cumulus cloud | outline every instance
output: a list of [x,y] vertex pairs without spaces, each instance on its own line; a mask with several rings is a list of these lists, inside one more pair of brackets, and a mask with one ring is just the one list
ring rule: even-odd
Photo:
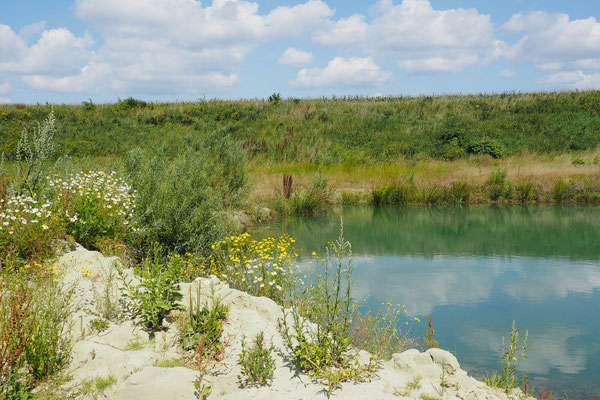
[[461,9],[437,10],[433,8],[428,0],[405,0],[396,5],[390,0],[379,1],[372,9],[376,16],[368,23],[365,16],[359,14],[330,23],[322,30],[315,33],[314,40],[324,45],[347,45],[358,46],[368,54],[386,54],[396,58],[398,65],[411,73],[456,71],[478,62],[483,52],[497,45],[493,33],[493,27],[489,15],[483,14],[474,9]]
[[523,33],[523,37],[516,43],[506,49],[505,54],[509,59],[525,59],[536,63],[537,67],[544,70],[577,69],[598,69],[600,65],[600,23],[593,18],[571,20],[567,14],[560,14],[536,11],[525,14],[514,14],[510,20],[503,25],[504,29],[512,33]]
[[300,66],[308,64],[313,63],[313,53],[293,48],[288,48],[283,52],[278,61],[281,65]]
[[336,57],[330,61],[328,65],[323,69],[317,68],[304,68],[299,71],[295,80],[290,82],[291,85],[304,88],[317,87],[345,87],[349,86],[360,87],[366,87],[379,85],[386,81],[391,75],[390,73],[381,69],[370,57],[364,58],[354,57],[350,58]]
[[51,80],[55,80],[62,76],[76,73],[87,64],[93,53],[89,48],[94,43],[88,34],[78,38],[68,30],[63,28],[53,29],[44,31],[36,43],[29,47],[24,38],[14,32],[7,25],[0,25],[0,72],[18,74],[26,83],[34,75],[41,77],[46,77]]
[[553,74],[547,75],[537,80],[536,83],[537,83],[553,87],[560,87],[574,89],[600,89],[600,72],[587,74],[580,70],[578,71],[563,71]]
[[298,35],[321,26],[335,13],[322,0],[311,0],[292,6],[277,7],[267,14],[259,14],[258,3],[241,0],[214,0],[206,6],[195,0],[77,0],[75,10],[78,17],[94,26],[101,33],[100,46],[92,50],[95,41],[88,34],[78,37],[65,28],[44,30],[36,44],[28,46],[24,38],[44,28],[42,23],[25,28],[18,36],[10,27],[0,24],[0,71],[18,74],[25,83],[35,89],[65,92],[82,92],[106,90],[121,93],[176,94],[197,94],[209,90],[227,90],[238,82],[241,64],[248,53],[262,41]]

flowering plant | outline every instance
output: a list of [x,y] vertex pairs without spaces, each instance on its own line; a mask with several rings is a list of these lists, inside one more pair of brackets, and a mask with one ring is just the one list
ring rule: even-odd
[[131,222],[135,208],[135,193],[123,179],[116,177],[115,171],[108,174],[101,171],[91,171],[70,176],[68,180],[54,179],[49,181],[49,186],[53,189],[55,197],[60,204],[62,211],[60,217],[68,232],[79,243],[85,247],[98,248],[102,240],[106,238],[118,238],[131,229]]

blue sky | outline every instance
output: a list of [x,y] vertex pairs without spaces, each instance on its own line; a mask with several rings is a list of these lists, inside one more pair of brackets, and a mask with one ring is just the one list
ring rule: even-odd
[[564,1],[550,0],[383,0],[376,1],[340,0],[265,1],[215,0],[202,2],[187,0],[4,0],[0,17],[0,102],[58,102],[77,103],[87,99],[104,102],[132,96],[148,100],[194,100],[200,98],[264,98],[277,91],[284,97],[403,95],[585,89],[600,88],[600,2],[593,0]]

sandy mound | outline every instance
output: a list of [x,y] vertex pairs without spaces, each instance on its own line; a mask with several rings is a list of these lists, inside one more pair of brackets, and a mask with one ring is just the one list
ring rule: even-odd
[[[63,280],[76,284],[75,299],[77,311],[72,314],[73,353],[68,373],[72,378],[66,385],[74,398],[143,399],[195,399],[197,371],[183,366],[161,367],[184,357],[177,340],[177,330],[173,321],[167,319],[165,331],[150,335],[128,319],[118,324],[112,323],[103,333],[94,333],[89,323],[97,317],[95,289],[98,293],[103,290],[105,272],[117,259],[79,247],[61,258],[66,274]],[[230,310],[224,334],[231,338],[225,358],[205,379],[212,387],[211,399],[310,399],[327,398],[326,390],[297,369],[289,356],[282,336],[278,330],[278,321],[282,316],[281,308],[270,299],[254,297],[240,291],[232,289],[217,280],[202,280],[180,285],[184,298],[183,305],[189,304],[190,293],[195,298],[199,284],[201,291],[201,301],[208,301],[211,285]],[[392,360],[384,362],[370,382],[346,383],[330,397],[340,399],[410,399],[432,398],[441,399],[519,399],[519,390],[508,396],[498,389],[493,389],[467,375],[453,355],[443,350],[433,349],[423,353],[413,349],[393,356]],[[266,340],[275,347],[276,370],[271,385],[260,387],[244,387],[238,363],[242,336],[253,337],[260,331],[264,331]],[[115,382],[103,389],[89,390],[89,382],[110,376],[114,377]],[[91,271],[82,278],[82,269]]]

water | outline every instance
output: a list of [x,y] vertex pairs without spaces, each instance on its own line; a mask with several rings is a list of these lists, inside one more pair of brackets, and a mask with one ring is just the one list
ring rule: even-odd
[[339,235],[340,217],[344,217],[344,237],[352,243],[357,278],[355,295],[360,298],[368,296],[367,304],[376,307],[383,301],[404,304],[411,314],[423,321],[412,328],[415,336],[422,336],[428,313],[432,315],[440,347],[455,353],[462,367],[471,373],[480,376],[499,369],[499,348],[503,336],[507,337],[514,319],[522,336],[528,330],[530,347],[520,369],[528,374],[538,393],[551,388],[556,398],[595,399],[600,395],[600,208],[576,206],[478,206],[447,208],[379,208],[355,206],[335,208],[327,216],[281,220],[257,228],[253,233],[260,237],[289,233],[297,239],[297,246],[306,261],[312,251],[320,251]]

